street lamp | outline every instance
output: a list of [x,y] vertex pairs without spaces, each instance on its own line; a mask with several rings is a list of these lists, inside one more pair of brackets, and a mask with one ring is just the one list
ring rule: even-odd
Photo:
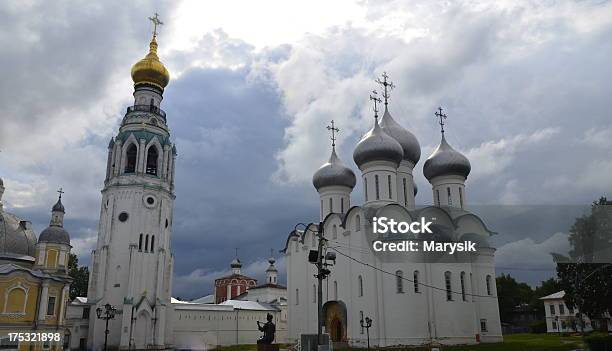
[[106,325],[105,326],[105,332],[104,351],[107,351],[107,340],[109,332],[108,325],[110,319],[114,319],[117,309],[108,303],[104,305],[104,311],[102,308],[98,307],[96,310],[96,314],[98,319],[102,319],[105,320]]
[[361,327],[366,329],[367,341],[367,347],[368,351],[370,349],[369,330],[369,329],[372,325],[372,319],[368,317],[365,317],[365,323],[363,318],[362,320],[361,318],[360,323]]

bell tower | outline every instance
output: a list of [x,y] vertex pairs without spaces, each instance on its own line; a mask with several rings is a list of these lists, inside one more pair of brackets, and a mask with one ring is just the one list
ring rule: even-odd
[[[154,28],[147,55],[132,67],[131,74],[134,84],[134,104],[127,109],[116,136],[110,140],[108,148],[107,169],[104,183],[96,249],[92,253],[92,264],[88,290],[88,300],[93,310],[108,303],[117,309],[116,318],[109,321],[108,345],[122,349],[168,348],[169,324],[167,316],[171,309],[170,299],[173,258],[171,251],[172,222],[174,199],[174,177],[176,149],[171,140],[165,112],[160,108],[164,90],[169,81],[169,74],[157,55],[157,30],[162,23],[156,13],[151,19]],[[103,349],[106,324],[91,313],[88,342],[90,351]]]

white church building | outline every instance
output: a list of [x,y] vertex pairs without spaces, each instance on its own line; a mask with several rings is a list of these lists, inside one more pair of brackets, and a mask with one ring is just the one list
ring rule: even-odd
[[[331,273],[323,283],[323,328],[334,343],[365,347],[368,333],[359,322],[367,317],[373,320],[369,333],[370,343],[378,346],[440,344],[468,344],[503,341],[495,286],[494,249],[487,242],[492,233],[479,217],[468,210],[466,182],[471,166],[467,158],[450,146],[445,137],[442,110],[438,114],[443,132],[439,146],[425,162],[423,172],[432,187],[433,205],[416,208],[415,203],[416,188],[412,173],[420,158],[421,150],[416,137],[393,119],[388,108],[389,84],[385,73],[383,84],[385,91],[385,111],[379,122],[376,109],[372,129],[363,136],[354,149],[353,159],[361,172],[365,199],[362,205],[353,205],[350,195],[357,181],[354,172],[342,163],[336,152],[334,134],[330,159],[313,175],[313,184],[320,196],[320,221],[289,233],[284,249],[287,267],[289,318],[289,340],[298,340],[301,334],[312,334],[317,332],[317,292],[316,267],[308,261],[309,250],[317,250],[318,242],[316,234],[322,225],[328,252],[336,253],[335,265],[331,266]],[[411,223],[422,218],[432,222],[433,236],[428,238],[440,242],[454,242],[471,241],[477,244],[477,252],[442,256],[438,253],[411,252],[391,253],[374,252],[372,245],[374,239],[372,218],[382,216]],[[412,241],[424,241],[425,236],[411,236]],[[393,236],[384,240],[394,241]]]

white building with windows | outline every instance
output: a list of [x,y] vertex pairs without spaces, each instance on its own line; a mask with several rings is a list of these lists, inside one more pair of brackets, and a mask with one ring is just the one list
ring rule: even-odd
[[[296,340],[303,334],[317,333],[317,286],[315,265],[308,263],[309,251],[317,249],[318,240],[315,234],[321,228],[327,241],[327,252],[336,252],[337,259],[323,285],[323,327],[335,343],[366,347],[366,333],[359,322],[367,316],[374,321],[369,331],[371,344],[379,346],[432,344],[468,344],[503,341],[495,284],[494,249],[488,243],[489,236],[493,234],[479,217],[468,210],[466,182],[471,166],[466,157],[448,144],[443,129],[440,144],[424,164],[423,171],[432,188],[433,205],[417,208],[415,204],[416,188],[412,173],[420,158],[421,151],[417,138],[392,118],[387,103],[388,93],[385,88],[385,109],[381,122],[376,118],[371,129],[354,148],[353,158],[361,173],[364,192],[364,203],[355,206],[350,196],[357,179],[353,171],[342,163],[336,152],[334,140],[329,160],[313,175],[313,184],[320,196],[320,220],[289,233],[284,249],[287,265],[289,320],[289,340]],[[414,241],[433,240],[440,242],[471,241],[477,243],[477,252],[448,255],[418,252],[380,253],[373,250],[372,218],[383,216],[408,223],[423,218],[432,222],[433,236],[411,236]],[[383,238],[392,242],[394,236]],[[385,77],[384,88],[389,87]]]
[[[545,311],[545,319],[548,333],[581,332],[583,328],[585,332],[593,331],[594,325],[588,316],[580,314],[577,308],[567,305],[564,300],[565,295],[565,291],[560,291],[541,298],[544,305]],[[608,313],[607,319],[595,321],[596,328],[612,331],[612,323]],[[608,323],[603,326],[599,323]],[[582,317],[583,325],[580,321]]]

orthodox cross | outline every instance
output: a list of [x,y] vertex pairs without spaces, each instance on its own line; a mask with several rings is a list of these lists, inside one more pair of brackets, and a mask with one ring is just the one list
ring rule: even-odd
[[63,198],[62,197],[62,195],[64,192],[62,187],[60,187],[57,191],[59,194],[59,199]]
[[328,126],[326,127],[331,133],[332,147],[336,148],[335,147],[336,136],[335,133],[340,131],[340,129],[336,127],[335,128],[334,120],[331,120],[331,126]]
[[374,102],[374,106],[375,118],[376,120],[378,117],[378,112],[377,103],[381,103],[382,101],[381,99],[377,97],[377,91],[375,90],[373,90],[371,95],[368,98]]
[[388,80],[389,77],[386,72],[383,72],[382,77],[384,79],[377,78],[375,81],[382,86],[384,90],[383,94],[385,107],[388,105],[388,100],[390,96],[389,92],[395,88],[395,87],[393,83],[389,81]]
[[441,111],[443,111],[441,107],[439,107],[437,113],[436,111],[435,115],[439,120],[438,124],[439,122],[441,129],[441,133],[444,134],[444,121],[447,117],[448,116]]
[[236,246],[235,251],[235,257],[238,258],[238,249]]
[[148,18],[154,25],[153,36],[156,37],[157,33],[157,27],[163,25],[164,23],[160,21],[159,16],[158,18],[158,13],[154,13],[154,16],[152,17],[148,17]]

